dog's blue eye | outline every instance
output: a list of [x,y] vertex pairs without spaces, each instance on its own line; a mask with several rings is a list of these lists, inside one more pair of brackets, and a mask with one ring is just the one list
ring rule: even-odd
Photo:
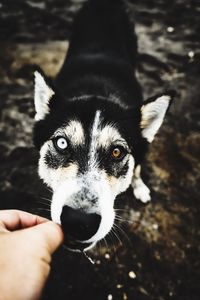
[[55,141],[56,147],[60,150],[65,150],[68,146],[67,140],[65,138],[61,137],[59,137],[58,139],[57,137],[56,143]]

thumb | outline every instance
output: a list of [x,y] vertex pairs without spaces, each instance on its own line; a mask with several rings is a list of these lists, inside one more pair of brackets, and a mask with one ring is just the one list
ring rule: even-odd
[[37,241],[42,241],[42,242],[47,249],[49,254],[52,255],[55,251],[62,243],[64,239],[64,236],[61,228],[60,225],[57,224],[51,221],[47,221],[47,222],[40,224],[30,228],[25,229],[22,231],[26,231],[31,237],[31,235],[36,237]]

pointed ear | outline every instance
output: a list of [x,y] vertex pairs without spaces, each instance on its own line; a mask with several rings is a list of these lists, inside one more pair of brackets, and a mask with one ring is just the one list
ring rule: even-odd
[[48,84],[45,79],[43,75],[37,71],[34,72],[35,78],[35,86],[34,99],[36,115],[35,116],[35,120],[38,121],[44,119],[45,115],[49,113],[49,103],[52,97],[55,93],[54,92]]
[[141,108],[141,121],[140,125],[142,136],[150,143],[152,142],[155,136],[163,122],[166,113],[173,98],[174,94],[175,93],[171,92],[160,96],[157,96],[146,101],[144,103]]

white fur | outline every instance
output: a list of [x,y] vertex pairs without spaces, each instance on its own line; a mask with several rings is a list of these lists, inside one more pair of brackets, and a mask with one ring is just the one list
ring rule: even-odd
[[132,182],[133,192],[136,199],[140,200],[141,202],[146,203],[150,201],[151,200],[150,191],[149,189],[144,183],[140,176],[141,176],[141,166],[139,165],[135,168]]
[[48,86],[41,74],[37,71],[34,73],[35,77],[35,88],[34,99],[36,115],[35,116],[35,120],[38,121],[44,119],[45,115],[49,113],[49,102],[53,95],[54,95],[54,91]]
[[70,142],[73,146],[77,146],[81,145],[85,143],[85,136],[83,127],[80,121],[76,120],[72,120],[67,124],[68,125],[59,129],[55,132],[54,136],[64,135],[67,136]]
[[116,128],[112,125],[106,125],[99,133],[98,143],[97,146],[99,147],[108,148],[111,144],[115,142],[116,143],[121,143],[127,145],[125,141],[122,138],[120,134]]
[[144,203],[146,203],[150,201],[151,199],[150,192],[149,188],[145,185],[141,178],[137,179],[135,179],[135,180],[132,186],[133,186],[133,190],[135,198],[139,200]]
[[90,169],[95,168],[96,166],[97,161],[96,152],[98,140],[98,136],[99,136],[101,120],[100,115],[101,115],[101,111],[98,110],[95,115],[94,121],[91,133],[91,141],[89,153],[89,165]]
[[[85,174],[81,177],[77,177],[73,179],[69,179],[60,183],[58,187],[54,191],[51,207],[51,215],[53,221],[59,224],[61,223],[60,218],[63,206],[67,205],[76,209],[82,208],[88,213],[95,213],[100,214],[102,218],[100,226],[98,230],[95,235],[88,240],[83,242],[89,242],[94,243],[103,238],[112,228],[115,216],[113,207],[114,199],[113,195],[106,179],[101,176],[99,171],[95,170]],[[87,199],[90,199],[90,195],[86,195],[85,201],[77,202],[73,202],[73,195],[76,194],[84,188],[85,186],[90,187],[90,192],[98,196],[98,202],[92,206],[90,201]]]
[[154,137],[161,125],[164,119],[165,114],[169,105],[171,98],[170,96],[166,95],[160,97],[154,101],[142,106],[141,109],[141,122],[142,136],[147,139],[147,140],[150,144],[153,141]]
[[67,180],[62,182],[61,181],[57,187],[54,191],[52,200],[51,205],[51,217],[53,221],[59,224],[61,224],[61,220],[60,219],[63,207],[63,206],[68,204],[72,207],[73,207],[72,203],[68,203],[68,202],[70,198],[78,189],[77,180],[75,179],[69,179]]

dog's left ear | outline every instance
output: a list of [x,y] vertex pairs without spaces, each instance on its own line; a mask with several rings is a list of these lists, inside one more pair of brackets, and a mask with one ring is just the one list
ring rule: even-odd
[[141,108],[141,120],[140,125],[142,136],[150,143],[152,142],[155,136],[163,122],[166,113],[174,96],[175,92],[171,92],[158,96],[156,96],[144,102]]
[[42,120],[49,112],[49,104],[52,97],[55,93],[54,92],[43,75],[40,72],[36,71],[34,72],[35,78],[35,90],[34,94],[35,112],[36,110],[35,119],[37,121]]

